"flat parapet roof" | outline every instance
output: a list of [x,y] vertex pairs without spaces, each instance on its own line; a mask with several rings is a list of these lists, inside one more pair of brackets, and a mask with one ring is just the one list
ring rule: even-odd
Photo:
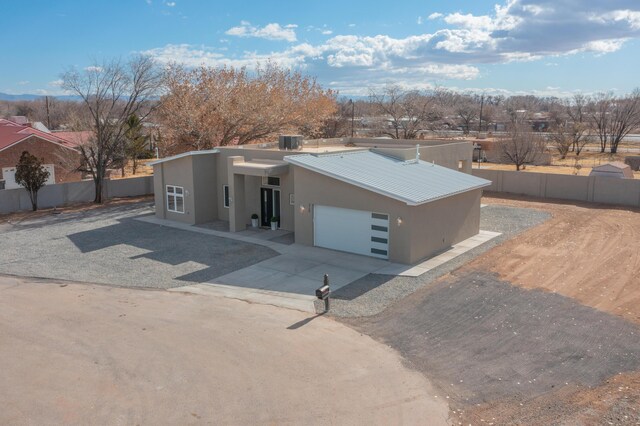
[[152,162],[146,163],[152,166],[158,164],[175,160],[181,158],[197,155],[216,154],[220,152],[218,149],[210,149],[212,150],[207,150],[191,151],[164,158]]
[[238,162],[233,164],[233,173],[254,176],[275,176],[288,173],[289,169],[289,165],[286,161],[270,160],[254,160],[256,161]]

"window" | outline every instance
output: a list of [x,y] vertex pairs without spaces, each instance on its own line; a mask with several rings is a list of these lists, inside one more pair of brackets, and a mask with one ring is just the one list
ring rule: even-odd
[[372,212],[371,217],[374,219],[388,220],[388,215],[385,214],[373,213]]
[[230,204],[229,187],[228,185],[223,185],[223,188],[224,200],[223,204],[225,208],[229,208]]
[[279,177],[275,177],[269,176],[267,177],[263,177],[262,180],[263,185],[274,186],[279,187],[280,185],[280,179]]
[[171,212],[180,213],[184,213],[184,191],[183,187],[176,186],[170,185],[166,185],[167,201],[167,210]]

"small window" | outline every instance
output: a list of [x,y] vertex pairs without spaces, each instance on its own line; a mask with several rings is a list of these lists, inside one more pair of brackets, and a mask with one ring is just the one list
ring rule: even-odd
[[166,185],[167,203],[167,210],[171,212],[180,213],[184,213],[184,191],[183,187],[181,187],[170,185]]
[[280,179],[279,177],[275,177],[269,176],[267,177],[263,177],[262,181],[263,183],[263,185],[279,187],[280,185]]
[[379,237],[376,237],[372,236],[371,239],[372,242],[387,244],[388,243],[388,239]]
[[373,213],[372,212],[371,217],[374,219],[388,220],[388,215],[385,214]]
[[371,225],[371,230],[377,231],[388,232],[388,227],[376,225]]
[[230,204],[229,190],[229,186],[227,185],[223,185],[224,203],[225,204],[223,204],[225,208],[229,208]]
[[374,254],[383,255],[385,256],[389,253],[385,250],[378,249],[374,248],[371,248],[370,250],[372,254]]

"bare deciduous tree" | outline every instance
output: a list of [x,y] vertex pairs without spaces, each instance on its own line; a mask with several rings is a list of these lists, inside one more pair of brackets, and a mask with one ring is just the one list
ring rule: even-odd
[[80,97],[84,108],[83,114],[76,116],[75,127],[79,130],[90,130],[93,136],[78,147],[82,158],[82,164],[77,169],[91,175],[95,185],[95,203],[102,203],[104,181],[107,170],[119,161],[124,151],[125,137],[128,128],[127,121],[130,116],[135,114],[143,120],[153,108],[162,82],[162,75],[151,58],[144,56],[137,56],[125,63],[117,60],[96,64],[81,71],[73,69],[62,74],[62,88]]
[[471,96],[458,96],[456,100],[456,104],[455,111],[458,116],[461,120],[463,125],[463,133],[468,135],[471,130],[471,125],[479,116],[480,111],[480,107]]
[[589,106],[589,113],[593,125],[593,129],[599,138],[600,144],[600,152],[604,153],[608,145],[610,112],[612,103],[614,98],[613,94],[611,92],[607,93],[599,93],[594,96]]
[[428,96],[417,91],[403,91],[399,86],[386,86],[381,92],[371,91],[370,96],[370,101],[375,107],[382,120],[381,124],[380,133],[387,135],[395,139],[415,139],[421,130],[429,129],[432,123],[440,119],[440,115],[432,96]]
[[629,133],[637,128],[640,124],[640,89],[637,89],[628,96],[616,99],[613,105],[609,122],[609,130],[610,152],[613,154],[617,153],[618,147],[620,143]]
[[551,113],[551,131],[548,135],[548,138],[553,144],[558,151],[563,160],[572,149],[576,154],[578,156],[588,141],[589,131],[588,123],[585,122],[585,109],[586,101],[584,95],[575,95],[572,100],[563,100],[556,103],[555,108]]
[[604,153],[608,145],[612,154],[617,152],[619,144],[629,133],[637,128],[640,124],[640,90],[637,89],[628,96],[616,97],[611,92],[607,93],[600,93],[594,96],[589,106],[589,109],[594,129],[600,140],[600,152]]
[[524,165],[533,163],[544,153],[545,147],[544,139],[537,134],[531,131],[529,126],[521,124],[515,124],[510,126],[507,136],[498,140],[498,145],[503,160],[515,165],[518,172]]

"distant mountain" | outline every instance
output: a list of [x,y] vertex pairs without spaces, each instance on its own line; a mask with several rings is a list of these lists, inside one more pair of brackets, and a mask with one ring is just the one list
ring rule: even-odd
[[[18,101],[25,100],[29,101],[45,97],[43,95],[27,94],[20,94],[16,95],[4,93],[0,92],[0,100],[7,101]],[[79,100],[78,96],[68,95],[62,95],[58,96],[49,96],[61,100]]]

